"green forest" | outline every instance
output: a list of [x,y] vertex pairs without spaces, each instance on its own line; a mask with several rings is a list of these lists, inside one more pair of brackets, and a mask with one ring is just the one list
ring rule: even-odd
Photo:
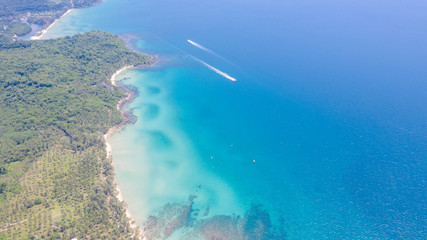
[[80,8],[94,5],[96,3],[100,2],[100,0],[2,0],[0,3],[0,17],[4,17],[13,16],[20,14],[29,12],[36,13],[51,11],[55,11],[60,10],[74,8]]
[[81,239],[129,239],[134,234],[124,213],[124,206],[117,200],[111,159],[107,159],[103,136],[111,127],[120,123],[124,119],[115,105],[126,95],[123,91],[110,83],[111,74],[126,65],[146,65],[151,63],[151,57],[129,50],[122,39],[110,33],[99,31],[90,32],[51,40],[35,41],[14,41],[0,35],[0,239],[70,239],[74,237]]

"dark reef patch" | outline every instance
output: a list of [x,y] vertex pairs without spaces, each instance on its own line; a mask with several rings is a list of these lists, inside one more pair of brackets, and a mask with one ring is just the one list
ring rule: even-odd
[[199,215],[199,209],[193,209],[195,196],[190,196],[189,200],[184,203],[171,203],[167,204],[159,211],[157,215],[148,217],[143,226],[146,238],[151,240],[160,239],[164,239],[173,235],[176,231],[180,230],[181,239],[195,239],[218,240],[282,240],[287,239],[286,230],[283,217],[279,216],[277,224],[273,224],[270,213],[259,204],[253,204],[243,216],[235,215],[217,215],[206,218],[205,214]]

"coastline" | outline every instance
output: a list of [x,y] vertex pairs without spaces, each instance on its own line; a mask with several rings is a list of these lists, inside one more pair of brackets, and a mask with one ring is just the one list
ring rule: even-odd
[[40,31],[34,36],[31,37],[30,40],[39,40],[45,35],[48,30],[62,18],[68,14],[75,9],[70,9],[66,11],[62,16],[57,19],[54,19],[56,20],[47,27],[47,28]]
[[[108,140],[109,137],[121,129],[125,125],[133,121],[132,114],[123,110],[123,106],[127,103],[131,102],[136,96],[136,92],[132,89],[127,88],[118,84],[117,77],[119,75],[126,70],[138,67],[142,67],[146,65],[138,66],[132,65],[128,65],[123,67],[118,70],[111,76],[110,81],[112,85],[120,88],[127,95],[117,103],[116,107],[120,112],[123,118],[123,121],[109,129],[104,135],[104,139],[106,152],[106,158],[110,160],[112,168],[114,169],[114,163],[112,160],[112,147]],[[134,231],[132,237],[139,239],[145,239],[142,230],[136,223],[136,220],[132,216],[123,198],[123,197],[119,186],[114,176],[113,187],[116,191],[116,197],[119,201],[119,202],[123,203],[124,211],[128,220],[129,227]],[[41,40],[48,31],[62,18],[67,15],[75,9],[73,8],[68,10],[58,18],[53,21],[48,27],[40,31],[34,36],[30,37],[30,40]],[[125,41],[128,48],[132,50],[137,51],[133,48],[131,48],[129,43]],[[154,56],[153,60],[158,56]],[[148,65],[149,67],[152,63]]]
[[[111,165],[114,170],[114,163],[112,160],[112,145],[108,142],[108,138],[118,131],[125,125],[130,122],[130,114],[125,112],[123,109],[124,104],[130,102],[135,98],[136,94],[134,91],[129,90],[122,87],[117,84],[117,76],[121,74],[123,71],[137,67],[135,66],[127,65],[118,70],[111,76],[110,80],[112,85],[120,87],[124,91],[127,96],[119,101],[116,106],[116,107],[120,112],[124,119],[121,123],[110,128],[104,136],[105,145],[106,151],[106,158],[111,160]],[[129,220],[129,225],[135,232],[137,239],[143,239],[142,230],[138,226],[135,219],[132,216],[127,206],[124,205],[125,214]],[[114,187],[117,193],[116,197],[120,202],[125,203],[119,186],[114,177]]]

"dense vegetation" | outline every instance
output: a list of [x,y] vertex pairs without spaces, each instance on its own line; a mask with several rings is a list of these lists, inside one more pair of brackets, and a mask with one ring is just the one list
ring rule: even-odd
[[32,29],[28,24],[19,22],[11,22],[3,20],[0,20],[0,26],[3,26],[0,30],[1,33],[12,36],[14,35],[21,36],[25,35],[31,32],[33,30]]
[[76,238],[113,239],[129,238],[131,232],[121,203],[116,199],[110,159],[107,159],[102,136],[108,129],[122,121],[122,117],[115,104],[125,95],[120,89],[110,84],[109,77],[118,69],[126,65],[138,65],[147,64],[152,60],[147,56],[128,50],[122,40],[113,34],[97,31],[52,40],[36,41],[12,41],[0,38],[0,238],[13,239],[35,238],[40,239],[67,239]]
[[61,16],[68,10],[74,8],[80,8],[92,6],[101,1],[102,0],[0,0],[0,37],[5,37],[11,38],[15,35],[22,36],[31,32],[31,28],[29,24],[37,24],[45,27]]
[[0,17],[16,16],[16,15],[30,12],[35,13],[39,13],[51,11],[55,11],[73,8],[78,8],[90,6],[100,1],[98,0],[2,0],[0,3]]

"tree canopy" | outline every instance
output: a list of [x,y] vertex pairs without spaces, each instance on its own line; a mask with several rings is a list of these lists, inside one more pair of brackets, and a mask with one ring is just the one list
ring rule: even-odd
[[[151,63],[151,57],[129,50],[119,37],[107,32],[94,31],[51,40],[35,41],[0,41],[0,235],[9,238],[22,238],[26,233],[38,238],[45,237],[71,238],[74,232],[101,238],[101,234],[114,232],[119,239],[129,234],[126,218],[123,214],[123,206],[116,201],[114,188],[113,173],[109,161],[106,157],[102,135],[110,128],[124,120],[116,107],[119,100],[124,97],[123,91],[110,83],[109,78],[116,71],[125,65],[142,65]],[[90,232],[88,226],[94,227]]]

